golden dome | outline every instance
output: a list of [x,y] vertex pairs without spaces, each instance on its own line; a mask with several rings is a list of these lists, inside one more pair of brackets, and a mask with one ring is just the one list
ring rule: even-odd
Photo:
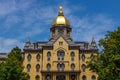
[[64,17],[62,9],[62,6],[60,6],[59,9],[59,13],[57,17],[57,18],[54,19],[52,23],[52,25],[70,25],[69,21]]

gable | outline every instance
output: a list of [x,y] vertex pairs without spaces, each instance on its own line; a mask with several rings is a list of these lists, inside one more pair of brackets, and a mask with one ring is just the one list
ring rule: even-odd
[[60,36],[54,43],[53,45],[54,49],[55,50],[59,48],[62,48],[68,50],[68,44],[66,40],[62,37]]

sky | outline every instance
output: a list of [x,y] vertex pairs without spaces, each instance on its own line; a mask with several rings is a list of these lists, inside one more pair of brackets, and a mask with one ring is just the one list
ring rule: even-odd
[[63,7],[63,12],[65,16],[70,22],[72,29],[72,37],[74,41],[85,41],[90,43],[92,39],[93,36],[95,40],[98,44],[98,41],[102,38],[104,38],[107,31],[113,31],[117,29],[120,24],[120,0],[0,0],[0,53],[6,53],[10,52],[11,49],[17,46],[19,46],[22,50],[24,46],[27,39],[29,38],[31,42],[32,43],[38,41],[43,41],[41,42],[48,41],[50,37],[50,29],[53,19],[57,17],[59,9],[59,5]]

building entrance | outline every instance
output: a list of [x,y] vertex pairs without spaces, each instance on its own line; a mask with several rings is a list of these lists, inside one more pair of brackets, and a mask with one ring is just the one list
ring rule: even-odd
[[66,77],[63,75],[58,75],[60,76],[56,76],[56,80],[66,80]]

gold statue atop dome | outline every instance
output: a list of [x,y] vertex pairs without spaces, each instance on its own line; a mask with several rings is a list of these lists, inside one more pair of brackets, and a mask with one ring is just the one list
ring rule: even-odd
[[69,20],[68,22],[67,18],[65,18],[65,15],[64,17],[62,6],[59,7],[59,12],[57,17],[53,20],[52,25],[70,25]]
[[59,7],[59,12],[62,13],[63,11],[62,10],[62,6]]

